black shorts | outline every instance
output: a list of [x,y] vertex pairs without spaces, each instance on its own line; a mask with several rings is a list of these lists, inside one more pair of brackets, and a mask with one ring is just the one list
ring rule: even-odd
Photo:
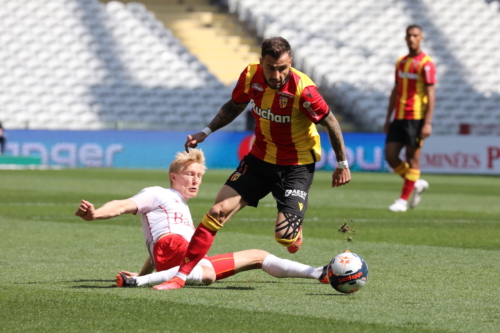
[[409,146],[418,147],[422,147],[423,141],[420,137],[420,132],[424,122],[423,118],[419,120],[399,119],[401,120],[395,120],[390,124],[386,139],[386,143],[391,142],[399,142]]
[[257,207],[259,200],[271,193],[276,201],[278,211],[294,214],[303,218],[307,209],[308,203],[308,192],[311,186],[313,180],[315,168],[315,164],[285,166],[270,164],[259,159],[248,153],[243,159],[237,169],[228,179],[225,184],[234,189],[250,206]]

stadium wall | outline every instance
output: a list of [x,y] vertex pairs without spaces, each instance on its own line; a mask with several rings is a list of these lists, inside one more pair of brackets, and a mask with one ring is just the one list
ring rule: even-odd
[[[39,157],[43,166],[48,167],[62,166],[71,168],[94,167],[137,168],[167,168],[177,151],[183,151],[186,138],[192,132],[174,131],[60,131],[37,130],[9,130],[7,139],[6,156],[24,156]],[[491,137],[449,136],[441,137],[435,136],[426,140],[421,160],[422,172],[434,173],[477,174],[500,174],[500,142]],[[383,152],[385,135],[378,133],[345,133],[344,138],[346,143],[348,160],[352,171],[391,172],[384,160]],[[235,168],[241,158],[248,152],[252,139],[252,132],[229,132],[221,131],[211,135],[209,139],[200,146],[206,154],[208,167],[212,169]],[[321,133],[323,157],[317,164],[317,170],[332,170],[336,163],[335,154],[331,148],[326,133]]]

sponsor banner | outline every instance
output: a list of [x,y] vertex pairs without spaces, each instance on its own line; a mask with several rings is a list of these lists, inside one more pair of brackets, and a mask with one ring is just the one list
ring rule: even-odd
[[[40,157],[42,165],[48,166],[79,167],[151,168],[168,168],[176,153],[184,150],[184,144],[188,135],[194,132],[138,131],[60,131],[38,130],[7,130],[5,132],[7,136],[7,145],[5,153],[8,156],[25,156]],[[208,140],[200,145],[207,157],[207,164],[209,168],[236,168],[239,162],[237,154],[239,143],[249,133],[216,132],[210,136]]]
[[[36,130],[8,130],[7,136],[6,156],[27,156],[40,158],[43,165],[51,166],[76,167],[156,168],[167,168],[177,152],[183,151],[187,136],[193,132],[177,131],[58,131]],[[421,170],[425,173],[500,174],[500,143],[497,137],[445,136],[447,137],[432,137],[426,140],[421,157]],[[253,137],[252,132],[228,132],[220,131],[214,133],[204,142],[199,145],[207,157],[207,166],[212,169],[236,169],[241,158],[250,150]],[[385,172],[391,171],[384,159],[384,147],[385,135],[381,133],[344,133],[348,163],[352,171]],[[316,165],[318,170],[333,170],[337,163],[334,151],[331,147],[326,133],[321,131],[322,159]]]
[[500,174],[500,137],[486,137],[480,136],[476,137],[466,136],[448,136],[444,137],[431,137],[425,141],[421,157],[420,165],[423,172],[432,173],[478,174]]

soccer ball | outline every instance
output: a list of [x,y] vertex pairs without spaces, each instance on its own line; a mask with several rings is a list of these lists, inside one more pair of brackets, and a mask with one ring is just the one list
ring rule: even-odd
[[368,267],[365,261],[358,255],[347,250],[343,253],[339,254],[332,259],[328,266],[328,273],[327,273],[330,284],[334,289],[342,293],[353,293],[358,291],[366,284],[368,275]]

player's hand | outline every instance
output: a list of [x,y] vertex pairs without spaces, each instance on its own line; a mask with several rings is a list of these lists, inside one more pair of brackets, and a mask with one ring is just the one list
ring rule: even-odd
[[203,142],[207,136],[204,132],[199,132],[197,133],[192,135],[188,135],[187,138],[187,140],[185,144],[185,148],[186,152],[189,152],[189,148],[196,148],[198,144],[199,143]]
[[85,200],[82,200],[80,205],[75,213],[76,216],[78,216],[87,221],[91,221],[95,220],[95,209],[93,204]]
[[336,168],[332,176],[332,187],[338,187],[346,184],[349,183],[350,179],[351,179],[350,172],[349,168],[344,168],[342,169]]
[[139,274],[135,272],[132,272],[121,270],[120,273],[123,274],[130,276],[135,276],[133,277],[139,276]]
[[386,120],[386,122],[385,122],[383,127],[383,131],[386,135],[388,133],[390,124],[390,120]]
[[421,139],[425,139],[429,137],[431,135],[432,131],[432,125],[428,123],[424,123],[424,125],[423,125],[420,133],[420,137]]

